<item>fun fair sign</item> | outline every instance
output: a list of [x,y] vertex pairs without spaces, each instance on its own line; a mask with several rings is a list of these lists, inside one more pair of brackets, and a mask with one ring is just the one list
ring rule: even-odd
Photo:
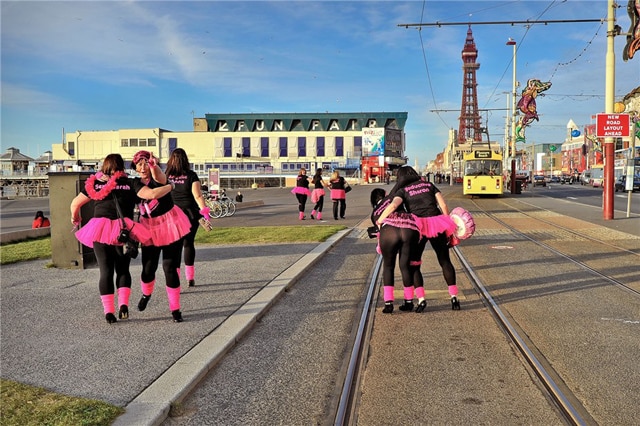
[[630,133],[630,119],[629,114],[597,114],[596,119],[596,137],[629,137]]

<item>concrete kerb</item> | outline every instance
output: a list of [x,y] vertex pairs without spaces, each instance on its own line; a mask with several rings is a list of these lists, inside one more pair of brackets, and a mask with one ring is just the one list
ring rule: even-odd
[[335,234],[309,252],[271,281],[199,343],[179,359],[156,380],[125,407],[125,413],[117,418],[112,426],[158,426],[166,419],[173,404],[179,404],[223,357],[251,328],[289,288],[295,284],[300,276],[317,262],[323,254],[335,245],[354,229],[346,229]]

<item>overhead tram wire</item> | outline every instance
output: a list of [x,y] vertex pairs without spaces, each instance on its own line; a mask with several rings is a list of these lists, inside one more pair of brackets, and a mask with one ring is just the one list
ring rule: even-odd
[[519,25],[523,24],[525,25],[542,24],[546,25],[560,23],[577,23],[598,22],[603,23],[607,21],[604,17],[599,19],[588,19],[566,20],[535,20],[513,21],[500,21],[460,22],[441,22],[437,21],[434,23],[419,23],[397,24],[398,27],[404,27],[408,29],[410,27],[418,27],[429,26],[436,27],[449,26],[472,25]]

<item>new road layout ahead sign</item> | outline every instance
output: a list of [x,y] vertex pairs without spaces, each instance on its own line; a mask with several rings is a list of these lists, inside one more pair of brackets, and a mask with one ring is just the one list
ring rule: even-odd
[[630,121],[629,114],[597,114],[596,119],[596,137],[629,137],[630,133]]

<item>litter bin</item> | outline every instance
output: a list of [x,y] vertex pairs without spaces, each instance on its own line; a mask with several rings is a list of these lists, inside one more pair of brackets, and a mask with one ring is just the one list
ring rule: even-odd
[[[48,172],[49,182],[49,196],[51,227],[51,239],[52,261],[53,265],[60,268],[83,269],[97,266],[97,262],[93,248],[82,245],[71,231],[72,225],[70,207],[71,202],[84,186],[85,182],[92,173],[88,172]],[[90,201],[81,208],[82,227],[93,217],[94,203]]]
[[516,180],[515,183],[515,194],[521,194],[522,192],[522,181],[520,180]]

